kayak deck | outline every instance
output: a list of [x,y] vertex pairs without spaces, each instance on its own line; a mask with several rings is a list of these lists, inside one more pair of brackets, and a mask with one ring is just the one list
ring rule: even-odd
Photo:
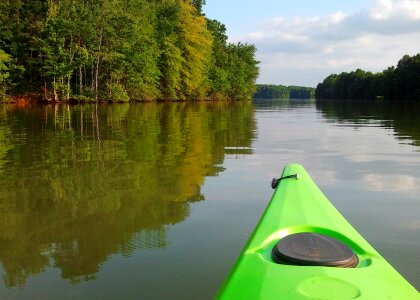
[[[217,296],[218,299],[420,299],[419,293],[354,229],[326,198],[313,181],[302,166],[295,164],[285,166],[280,180],[268,206],[226,282]],[[297,233],[314,233],[333,238],[348,246],[359,257],[354,268],[344,268],[324,266],[307,266],[276,263],[273,259],[272,254],[273,248],[281,239]]]

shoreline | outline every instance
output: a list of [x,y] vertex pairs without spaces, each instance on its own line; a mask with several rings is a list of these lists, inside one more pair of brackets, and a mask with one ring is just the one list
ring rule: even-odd
[[46,99],[44,95],[38,94],[26,94],[22,95],[6,95],[1,101],[0,99],[0,104],[34,104],[32,103],[41,104],[102,104],[106,103],[110,104],[125,103],[160,103],[183,102],[201,102],[230,101],[235,102],[253,100],[249,99],[236,100],[234,99],[218,99],[214,98],[196,99],[187,100],[177,99],[166,99],[144,100],[138,100],[120,101],[100,99],[96,100],[92,99],[87,100],[83,100],[75,98],[71,98],[68,100],[60,100]]

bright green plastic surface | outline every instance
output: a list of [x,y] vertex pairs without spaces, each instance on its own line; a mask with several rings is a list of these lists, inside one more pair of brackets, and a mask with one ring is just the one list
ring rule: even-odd
[[[216,299],[370,299],[420,299],[420,293],[412,286],[352,227],[327,199],[308,175],[301,165],[292,164],[286,166],[281,177],[298,174],[298,179],[291,178],[280,181],[266,210],[232,272],[219,293]],[[355,268],[346,268],[311,266],[297,266],[277,264],[272,261],[271,254],[272,248],[280,239],[290,234],[301,232],[311,232],[324,234],[340,240],[352,248],[359,258],[359,265]]]

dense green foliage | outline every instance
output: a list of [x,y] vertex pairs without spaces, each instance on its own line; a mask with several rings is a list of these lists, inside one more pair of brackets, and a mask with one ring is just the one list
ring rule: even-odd
[[257,62],[254,58],[256,49],[253,45],[227,43],[226,28],[216,21],[206,19],[200,10],[206,1],[200,0],[55,0],[8,0],[0,2],[0,96],[9,90],[9,94],[30,93],[42,95],[45,100],[104,100],[119,101],[142,100],[179,100],[213,98],[232,98],[237,99],[250,98],[255,90],[255,80],[258,74]]
[[9,76],[9,70],[8,65],[10,62],[10,56],[6,54],[3,50],[0,49],[0,99],[4,97],[6,90],[7,85]]
[[315,95],[317,99],[366,99],[383,98],[391,100],[420,100],[420,53],[414,56],[405,55],[398,63],[397,67],[390,67],[386,70],[380,73],[373,73],[364,71],[359,69],[350,73],[344,72],[338,75],[336,74],[329,75],[324,81],[317,86]]
[[256,93],[254,94],[254,98],[269,99],[310,99],[314,98],[315,94],[315,88],[307,87],[294,86],[272,85],[268,85],[258,84]]

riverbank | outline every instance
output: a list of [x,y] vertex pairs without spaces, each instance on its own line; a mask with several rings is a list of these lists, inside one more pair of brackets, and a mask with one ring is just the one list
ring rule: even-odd
[[[101,99],[95,100],[94,98],[82,97],[71,97],[67,100],[56,100],[52,97],[46,97],[42,94],[30,93],[31,94],[15,95],[6,95],[1,101],[0,99],[0,104],[28,104],[32,103],[47,104],[60,104],[64,103],[73,104],[82,104],[105,103],[139,103],[162,102],[187,102],[210,101],[237,101],[237,99],[223,98],[206,98],[189,100],[181,99],[158,99],[150,100],[146,99],[140,100],[118,101],[119,100]],[[242,100],[252,100],[248,98]]]

